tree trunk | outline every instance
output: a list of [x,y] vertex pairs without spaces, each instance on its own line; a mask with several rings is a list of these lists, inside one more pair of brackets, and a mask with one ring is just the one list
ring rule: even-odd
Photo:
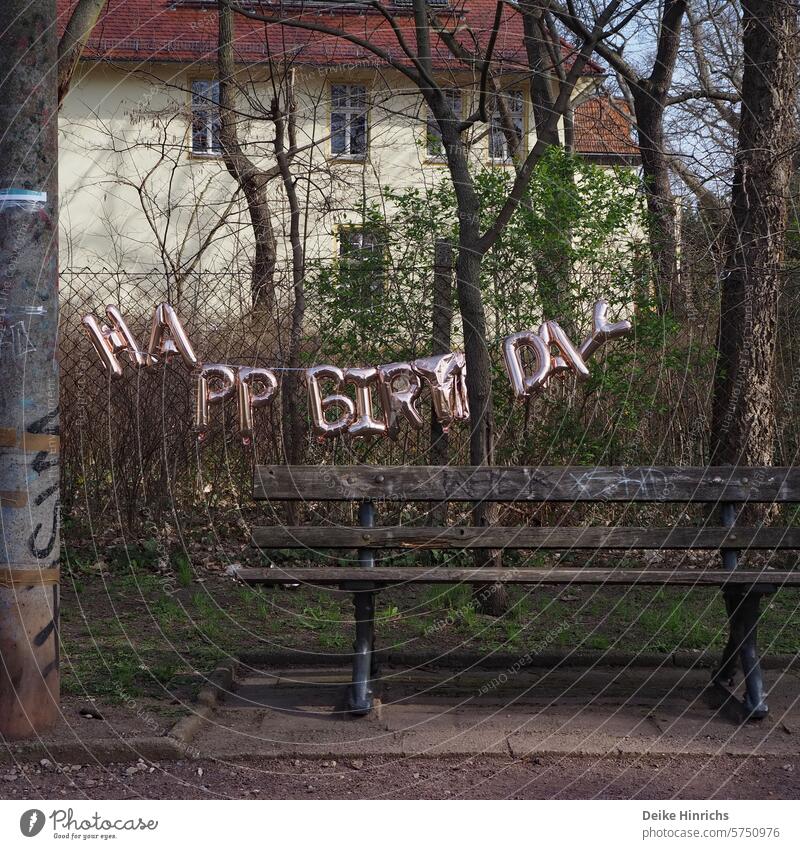
[[0,737],[10,740],[32,736],[52,725],[59,716],[59,435],[57,343],[58,318],[57,45],[55,26],[56,0],[5,0],[0,6],[0,27],[5,48],[0,54],[0,184],[1,188],[47,193],[42,204],[0,201],[0,466],[3,542],[0,548]]
[[[287,98],[287,118],[282,114],[279,100],[275,99],[272,106],[276,133],[275,138],[275,149],[282,182],[289,206],[290,214],[289,238],[292,251],[292,264],[293,302],[286,365],[292,370],[284,372],[281,385],[283,442],[287,463],[300,465],[305,457],[305,421],[300,372],[302,335],[305,313],[305,297],[304,286],[305,256],[301,230],[301,207],[290,165],[296,146],[294,124],[295,103],[291,92]],[[285,137],[288,131],[288,151]]]
[[60,106],[69,90],[72,78],[85,46],[100,15],[108,0],[79,0],[72,11],[58,46],[58,102]]
[[779,278],[783,259],[791,162],[790,152],[796,140],[794,109],[797,91],[798,13],[796,4],[787,0],[748,0],[742,4],[744,61],[741,116],[732,190],[732,211],[726,236],[727,260],[723,279],[712,419],[712,464],[770,465],[773,461],[776,433],[774,385]]
[[[435,246],[433,276],[432,333],[431,355],[447,354],[451,350],[452,308],[453,247],[450,241],[443,239],[436,239]],[[449,435],[432,412],[431,423],[431,442],[429,459],[430,465],[447,465],[449,457]]]
[[649,242],[656,283],[656,296],[660,310],[680,313],[681,301],[677,288],[677,249],[675,204],[670,184],[670,172],[665,150],[663,127],[665,100],[652,94],[652,86],[644,82],[632,87],[638,134],[638,144],[641,155],[649,220]]
[[[439,121],[456,197],[459,226],[459,241],[456,262],[456,288],[460,314],[462,319],[467,373],[467,391],[470,410],[470,463],[475,466],[492,464],[494,457],[494,429],[490,355],[488,350],[485,313],[480,284],[482,254],[476,248],[481,234],[479,201],[468,165],[465,149],[455,121]],[[483,612],[499,615],[507,609],[508,599],[504,585],[495,585],[488,592],[486,586],[477,586],[474,591],[477,602]],[[497,516],[497,505],[480,504],[473,510],[473,522],[479,526],[491,524]],[[500,551],[475,550],[475,564],[478,569],[484,566],[499,567],[503,565]]]
[[684,299],[678,289],[678,271],[675,203],[669,180],[670,172],[664,137],[663,117],[680,46],[680,31],[688,0],[665,0],[661,20],[655,61],[649,78],[628,78],[627,82],[632,92],[650,224],[649,242],[656,279],[656,294],[660,309],[682,315]]
[[547,24],[544,20],[544,11],[540,3],[522,2],[520,6],[523,23],[523,41],[526,51],[528,66],[531,72],[530,93],[537,138],[541,139],[549,145],[559,145],[558,124],[553,122],[553,114],[559,90],[558,71],[563,69],[554,68],[552,58],[545,37]]
[[[434,251],[432,322],[432,336],[431,355],[445,354],[451,351],[452,320],[453,306],[452,298],[453,258],[453,245],[448,239],[436,239]],[[431,441],[428,462],[432,465],[447,465],[449,461],[449,436],[431,409]],[[447,521],[447,502],[432,506],[428,518],[430,525],[441,525]],[[433,552],[431,552],[431,562],[433,565]]]
[[237,86],[233,48],[233,17],[230,7],[220,1],[218,5],[219,27],[218,55],[220,130],[220,138],[224,162],[229,172],[241,187],[246,199],[255,242],[255,253],[251,276],[251,295],[253,311],[260,316],[273,316],[275,305],[274,277],[276,264],[277,246],[267,194],[268,182],[280,173],[277,167],[266,172],[256,167],[244,151],[239,141],[237,123],[239,119],[236,103]]
[[248,207],[254,237],[255,253],[251,275],[251,293],[253,312],[266,317],[275,317],[275,284],[274,280],[277,260],[277,245],[272,221],[272,217],[266,194],[266,181],[257,176],[243,177],[242,183]]

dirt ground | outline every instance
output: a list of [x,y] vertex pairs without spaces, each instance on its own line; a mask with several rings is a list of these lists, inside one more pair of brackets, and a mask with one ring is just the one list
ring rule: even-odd
[[518,759],[485,756],[460,758],[369,758],[341,761],[310,759],[266,759],[229,763],[208,760],[128,765],[89,765],[57,766],[0,767],[0,797],[7,799],[126,799],[130,798],[233,799],[575,799],[611,798],[616,799],[796,799],[800,794],[800,758],[756,757],[570,757],[547,756]]
[[[71,798],[433,798],[796,798],[800,793],[800,702],[800,672],[768,671],[772,714],[768,725],[740,728],[712,712],[701,696],[709,670],[684,668],[672,661],[680,654],[718,653],[726,636],[725,616],[718,593],[632,590],[623,594],[574,588],[562,593],[519,593],[507,615],[496,620],[475,612],[464,588],[379,596],[378,625],[379,648],[390,653],[415,652],[428,659],[468,649],[482,660],[475,671],[458,675],[439,670],[406,680],[387,667],[381,687],[382,715],[362,726],[343,728],[331,714],[330,671],[318,669],[312,679],[274,669],[271,682],[244,663],[237,686],[193,741],[198,759],[160,760],[162,752],[137,747],[137,738],[160,739],[192,706],[207,673],[226,657],[265,653],[288,654],[299,664],[309,663],[309,651],[346,667],[352,639],[351,597],[314,591],[248,590],[207,566],[186,560],[175,574],[146,552],[133,556],[128,549],[116,561],[70,556],[63,591],[63,722],[39,742],[46,748],[28,764],[0,760],[0,799]],[[767,602],[760,631],[763,652],[796,656],[799,593],[784,592]],[[519,672],[516,657],[595,652],[598,666]],[[657,665],[656,671],[605,667],[606,655],[634,648]],[[88,740],[130,750],[101,764],[92,757]],[[59,764],[50,744],[80,750],[70,763]]]
[[[180,760],[138,757],[137,740],[159,738],[189,706],[139,702],[94,707],[97,716],[87,716],[87,702],[66,698],[61,723],[39,742],[43,753],[23,765],[11,757],[0,765],[0,798],[7,799],[213,799],[485,799],[675,799],[796,799],[800,794],[798,676],[793,673],[770,673],[772,715],[763,722],[739,724],[709,706],[702,688],[707,672],[671,668],[523,670],[498,691],[475,696],[481,679],[442,670],[426,671],[385,668],[380,687],[382,701],[378,715],[358,721],[336,714],[334,697],[349,673],[324,669],[243,670],[191,742],[190,756]],[[115,745],[127,762],[100,763],[103,742]],[[56,760],[66,743],[73,754],[60,763]]]

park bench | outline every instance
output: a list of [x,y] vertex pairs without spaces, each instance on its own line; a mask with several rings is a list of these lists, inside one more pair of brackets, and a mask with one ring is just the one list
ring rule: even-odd
[[[800,549],[800,527],[737,526],[737,515],[747,503],[787,504],[800,501],[800,468],[690,467],[640,467],[258,466],[255,471],[254,498],[268,501],[357,502],[359,526],[257,527],[252,532],[253,543],[261,549],[358,550],[358,566],[279,568],[237,568],[236,577],[248,584],[336,585],[354,593],[355,635],[352,684],[348,688],[347,710],[354,715],[368,715],[373,705],[374,595],[377,590],[409,583],[571,585],[721,587],[724,592],[730,635],[711,681],[730,692],[740,663],[744,674],[746,695],[740,707],[747,718],[760,719],[768,713],[757,647],[757,628],[761,597],[783,586],[800,586],[800,569],[739,569],[740,552],[758,550],[774,551]],[[648,527],[592,526],[567,527],[499,526],[376,526],[377,508],[383,502],[479,503],[496,502],[667,504],[703,505],[697,526]],[[720,553],[720,568],[629,568],[453,568],[436,566],[421,556],[419,566],[375,566],[376,551],[475,548],[606,552],[628,552],[642,550],[711,551]],[[434,508],[429,515],[442,515]]]

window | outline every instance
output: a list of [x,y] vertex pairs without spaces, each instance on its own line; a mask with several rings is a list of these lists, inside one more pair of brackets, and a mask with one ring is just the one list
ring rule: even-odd
[[201,156],[219,156],[222,152],[220,140],[221,123],[218,105],[219,101],[219,85],[217,80],[193,80],[192,85],[192,153]]
[[[499,102],[495,101],[489,129],[489,158],[495,161],[508,162],[511,158],[511,152],[509,148],[508,141],[504,128],[502,115]],[[499,95],[518,138],[522,140],[524,136],[524,100],[522,91],[509,91]]]
[[364,227],[346,225],[341,227],[338,236],[340,260],[349,265],[363,265],[367,263],[373,263],[381,256],[382,247],[379,235],[375,230]]
[[335,156],[361,158],[365,156],[367,149],[367,103],[366,88],[361,85],[336,84],[331,86],[331,153]]
[[[431,159],[441,160],[445,158],[445,154],[438,122],[430,110],[428,110],[426,130],[426,146],[427,156]],[[457,118],[460,119],[462,112],[462,105],[461,92],[457,90],[446,90],[445,95],[447,101]]]
[[370,304],[383,293],[386,255],[385,254],[383,237],[378,230],[359,226],[345,225],[338,230],[338,244],[339,266],[348,281],[348,286],[363,304]]

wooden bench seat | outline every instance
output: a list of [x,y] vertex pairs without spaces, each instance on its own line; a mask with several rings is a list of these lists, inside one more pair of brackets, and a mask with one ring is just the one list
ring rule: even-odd
[[786,586],[800,586],[800,571],[786,572],[768,570],[727,572],[722,570],[612,569],[595,569],[483,568],[479,569],[461,568],[373,567],[365,577],[363,567],[307,567],[285,571],[279,568],[252,568],[238,567],[233,570],[234,576],[249,584],[300,583],[315,586],[346,584],[352,582],[399,586],[413,582],[451,584],[464,583],[471,584],[504,583],[533,585],[582,584],[616,585],[747,586],[759,583]]
[[[374,636],[374,594],[378,590],[410,583],[651,586],[720,587],[724,592],[731,633],[713,682],[731,688],[739,663],[744,671],[746,690],[742,713],[750,718],[761,718],[767,713],[756,641],[761,596],[783,587],[800,586],[800,569],[738,568],[742,551],[787,551],[800,549],[800,527],[737,527],[737,509],[750,503],[794,504],[800,501],[800,469],[793,467],[498,467],[257,466],[253,497],[264,501],[354,502],[358,505],[359,527],[324,525],[259,527],[252,530],[253,543],[263,549],[303,549],[311,552],[356,550],[359,565],[294,568],[236,568],[235,577],[248,584],[282,584],[335,585],[353,593],[356,625],[353,679],[349,694],[349,711],[362,716],[371,710]],[[643,527],[603,526],[502,526],[482,527],[410,525],[375,527],[375,516],[381,503],[431,502],[434,515],[442,515],[438,507],[449,502],[479,503],[484,501],[577,504],[702,504],[709,523],[701,526]],[[675,551],[676,567],[550,568],[532,567],[499,569],[376,565],[376,552],[391,563],[391,551],[464,549],[613,552]],[[680,561],[686,551],[711,551],[721,558],[720,568],[693,567]]]

